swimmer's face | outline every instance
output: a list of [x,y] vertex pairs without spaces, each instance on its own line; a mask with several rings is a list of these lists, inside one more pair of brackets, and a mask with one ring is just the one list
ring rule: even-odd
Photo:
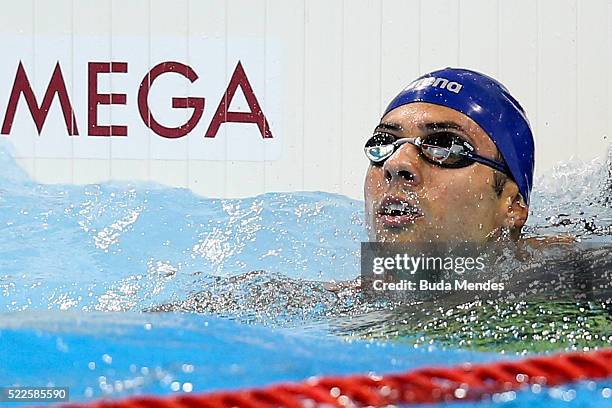
[[[369,164],[364,186],[366,219],[370,240],[392,242],[451,242],[460,241],[483,242],[495,236],[505,229],[521,229],[527,217],[527,209],[522,203],[516,184],[508,180],[499,196],[494,189],[494,169],[477,163],[461,168],[444,168],[428,162],[420,155],[417,147],[407,143],[402,145],[395,153],[381,164]],[[384,130],[399,138],[425,136],[434,132],[447,131],[469,142],[476,149],[476,153],[487,158],[495,159],[498,153],[497,148],[487,134],[472,120],[464,114],[446,107],[425,103],[411,103],[394,109],[382,118],[381,122],[399,130]]]

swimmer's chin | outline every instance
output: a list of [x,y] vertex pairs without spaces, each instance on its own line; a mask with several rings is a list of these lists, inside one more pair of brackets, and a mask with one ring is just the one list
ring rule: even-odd
[[415,219],[414,222],[381,222],[380,215],[373,215],[366,227],[369,240],[373,242],[396,242],[401,243],[420,242],[422,241],[423,225],[424,219],[422,215]]
[[422,222],[423,218],[424,217],[422,213],[418,213],[403,215],[395,215],[382,214],[378,213],[380,214],[376,214],[376,223],[381,227],[387,229],[411,229],[416,224]]
[[405,243],[422,242],[422,236],[415,228],[414,224],[407,226],[389,226],[377,228],[373,236],[373,241],[378,242],[388,242]]

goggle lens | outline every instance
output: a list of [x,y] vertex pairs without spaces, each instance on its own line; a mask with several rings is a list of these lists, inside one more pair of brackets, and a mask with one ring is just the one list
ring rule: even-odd
[[[441,132],[426,136],[422,139],[418,138],[411,143],[419,148],[421,153],[427,160],[443,167],[456,168],[468,166],[474,162],[466,153],[474,151],[474,149],[468,142],[451,133],[445,132]],[[367,142],[364,151],[369,160],[375,164],[380,164],[392,155],[399,146],[395,142],[397,138],[391,134],[385,133],[376,133]]]
[[424,139],[421,145],[421,151],[424,157],[429,160],[446,167],[455,168],[466,167],[473,163],[473,160],[468,157],[467,153],[475,150],[469,143],[456,135],[449,133],[437,133],[428,136]]
[[392,155],[396,149],[394,143],[396,139],[393,135],[386,133],[375,133],[366,143],[364,150],[368,159],[374,163],[380,163]]

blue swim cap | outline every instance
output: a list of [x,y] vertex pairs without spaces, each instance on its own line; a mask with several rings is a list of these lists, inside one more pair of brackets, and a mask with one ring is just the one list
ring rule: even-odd
[[509,168],[512,177],[526,203],[529,204],[529,198],[532,185],[534,169],[534,142],[530,125],[524,110],[503,85],[491,77],[471,70],[452,68],[446,68],[423,75],[411,83],[389,104],[383,116],[397,107],[416,102],[425,102],[448,107],[467,115],[485,131],[495,144]]

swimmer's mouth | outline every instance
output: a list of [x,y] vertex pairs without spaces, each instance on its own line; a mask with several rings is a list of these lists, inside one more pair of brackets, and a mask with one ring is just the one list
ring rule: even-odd
[[419,218],[423,217],[423,214],[421,210],[416,204],[401,198],[394,196],[386,196],[378,207],[377,218],[381,221],[383,225],[390,226],[400,226],[412,224]]

